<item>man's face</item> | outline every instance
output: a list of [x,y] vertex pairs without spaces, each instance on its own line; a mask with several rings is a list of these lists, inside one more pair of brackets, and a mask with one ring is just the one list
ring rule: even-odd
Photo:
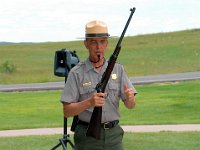
[[100,55],[100,59],[102,59],[104,57],[105,51],[107,47],[108,43],[108,41],[107,37],[101,37],[97,38],[87,38],[84,42],[85,46],[89,51],[89,56],[90,60],[95,61],[99,60],[98,59],[98,55]]

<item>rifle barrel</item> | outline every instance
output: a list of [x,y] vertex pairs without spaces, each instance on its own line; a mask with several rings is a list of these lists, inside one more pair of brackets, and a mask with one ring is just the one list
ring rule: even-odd
[[[108,62],[108,65],[103,75],[101,80],[96,86],[97,93],[101,93],[100,92],[104,93],[107,84],[113,69],[119,53],[121,49],[121,43],[130,22],[134,12],[135,12],[135,8],[134,7],[130,9],[131,13],[129,17],[122,33],[115,48],[115,49]],[[100,138],[101,124],[102,111],[102,107],[94,107],[94,108],[90,121],[87,131],[86,135],[89,136],[93,137],[97,139],[99,139]]]

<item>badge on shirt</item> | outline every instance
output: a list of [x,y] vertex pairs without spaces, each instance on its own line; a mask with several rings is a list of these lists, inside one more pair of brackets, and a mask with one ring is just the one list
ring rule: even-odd
[[112,74],[111,76],[113,80],[116,80],[117,78],[117,74]]
[[82,84],[84,85],[82,86],[90,86],[91,84],[91,82],[87,82]]

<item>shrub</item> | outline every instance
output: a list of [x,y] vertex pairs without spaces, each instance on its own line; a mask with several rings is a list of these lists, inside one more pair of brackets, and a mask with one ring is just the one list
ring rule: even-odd
[[7,61],[5,62],[2,64],[1,64],[0,68],[0,72],[3,73],[10,73],[8,74],[15,72],[16,70],[16,66],[11,62]]

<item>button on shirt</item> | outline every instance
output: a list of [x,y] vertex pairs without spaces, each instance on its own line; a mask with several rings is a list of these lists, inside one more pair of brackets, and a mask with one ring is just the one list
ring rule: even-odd
[[[106,60],[101,70],[101,72],[98,72],[93,66],[91,62],[90,62],[88,58],[87,60],[78,64],[73,68],[71,69],[66,83],[64,89],[63,93],[61,97],[61,102],[66,102],[70,103],[79,102],[84,100],[90,97],[96,92],[95,88],[97,84],[101,81],[102,76],[106,69],[108,64]],[[117,63],[116,62],[112,72],[109,80],[105,90],[105,93],[107,93],[106,101],[102,108],[102,123],[109,121],[118,120],[120,116],[119,111],[119,107],[120,97],[123,101],[125,100],[124,89],[124,85],[127,84],[128,88],[132,88],[134,91],[134,93],[138,93],[137,92],[128,78],[124,70],[123,66]],[[87,109],[78,115],[79,119],[86,122],[89,122],[93,111],[93,107]]]

